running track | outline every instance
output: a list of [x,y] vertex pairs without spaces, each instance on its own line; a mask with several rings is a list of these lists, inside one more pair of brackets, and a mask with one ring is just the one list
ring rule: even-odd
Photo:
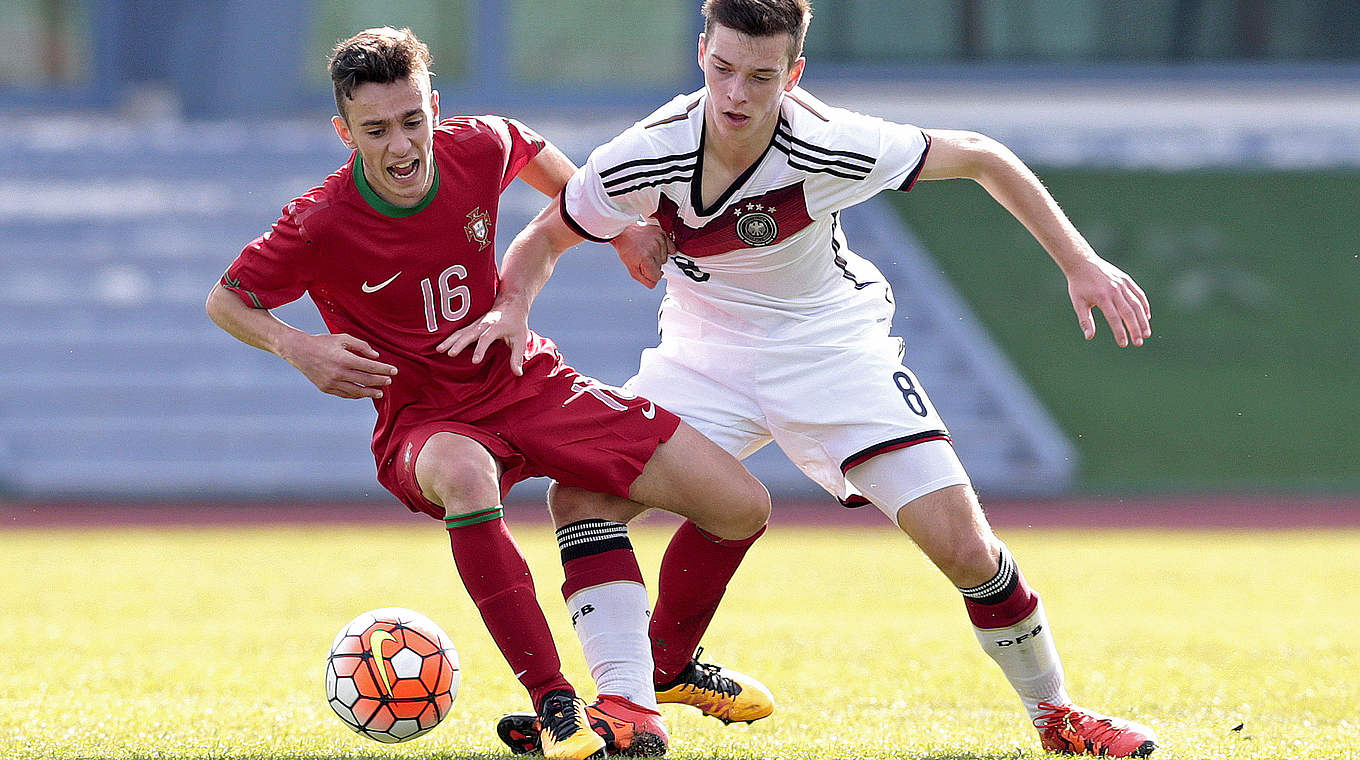
[[[1290,494],[1196,495],[1122,497],[1069,497],[1051,500],[997,500],[984,502],[988,517],[997,529],[1048,528],[1244,530],[1360,528],[1360,495],[1323,496]],[[176,526],[306,524],[333,522],[383,524],[418,524],[426,518],[412,514],[394,500],[383,497],[360,503],[326,503],[314,501],[241,502],[209,502],[197,501],[141,503],[0,501],[0,529],[61,528],[97,529],[107,526]],[[817,524],[872,527],[889,525],[872,506],[848,511],[829,499],[823,502],[775,500],[773,525]],[[538,501],[507,504],[507,518],[514,524],[548,521],[545,508]],[[673,520],[669,515],[656,514],[643,517],[647,522]]]

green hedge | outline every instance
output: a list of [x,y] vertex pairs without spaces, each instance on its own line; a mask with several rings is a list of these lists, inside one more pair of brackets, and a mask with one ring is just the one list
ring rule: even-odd
[[1027,232],[972,182],[926,182],[896,202],[902,214],[1078,446],[1083,457],[1081,483],[1086,490],[1352,490],[1360,487],[1360,331],[1355,316],[1360,307],[1360,172],[1153,172],[1040,170],[1047,186],[1099,252],[1137,278],[1152,300],[1154,337],[1140,349],[1118,349],[1102,322],[1095,345],[1083,342],[1070,308],[1062,276]]

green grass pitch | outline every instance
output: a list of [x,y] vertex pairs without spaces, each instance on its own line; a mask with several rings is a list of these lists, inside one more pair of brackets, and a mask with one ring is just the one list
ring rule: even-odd
[[[408,524],[278,527],[21,529],[0,531],[0,616],[0,758],[136,758],[246,760],[357,758],[507,758],[491,727],[501,712],[528,708],[526,698],[488,637],[453,568],[439,526],[414,519]],[[1357,646],[1360,530],[1273,532],[1118,532],[1011,530],[1002,533],[1043,598],[1058,636],[1074,698],[1096,709],[1145,721],[1161,734],[1161,758],[1360,758],[1360,650]],[[925,758],[955,760],[1044,757],[1017,700],[973,639],[958,597],[907,541],[890,529],[841,529],[782,523],[777,519],[742,568],[705,642],[709,658],[762,677],[777,695],[776,715],[753,725],[724,726],[685,707],[665,706],[675,759]],[[323,660],[335,631],[361,610],[404,605],[430,616],[449,632],[462,656],[463,684],[451,715],[434,732],[404,745],[381,745],[348,731],[323,702]],[[524,519],[527,509],[511,511],[511,522],[530,560],[570,678],[593,695],[557,589],[562,576],[548,525]],[[632,529],[645,573],[652,579],[671,523],[651,518]]]

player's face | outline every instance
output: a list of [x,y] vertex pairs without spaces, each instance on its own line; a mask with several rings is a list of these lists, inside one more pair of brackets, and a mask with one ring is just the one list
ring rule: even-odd
[[347,146],[358,151],[362,159],[365,179],[382,199],[399,207],[417,206],[432,187],[434,175],[433,150],[433,131],[438,115],[438,93],[431,91],[428,74],[418,73],[407,79],[385,84],[365,83],[356,87],[347,105],[345,117],[336,116],[333,120],[337,133]]
[[767,140],[777,122],[782,95],[796,85],[804,68],[805,59],[789,60],[791,37],[785,34],[753,37],[715,23],[711,34],[701,34],[699,40],[699,63],[704,75],[709,97],[705,120],[715,136],[736,141]]

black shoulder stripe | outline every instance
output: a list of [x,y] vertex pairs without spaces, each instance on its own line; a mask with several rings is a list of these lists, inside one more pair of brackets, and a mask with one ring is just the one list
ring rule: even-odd
[[811,173],[823,173],[839,177],[850,180],[861,181],[866,179],[867,174],[852,174],[823,166],[818,166],[800,163],[791,156],[788,163],[791,167]]
[[631,182],[636,180],[649,178],[682,171],[693,171],[693,163],[685,161],[677,165],[659,165],[635,172],[603,180],[602,174],[602,184],[606,187],[610,187]]
[[660,119],[644,126],[644,129],[650,129],[654,127],[663,125],[687,119],[692,111],[696,108],[700,101],[697,97],[693,102],[686,106],[684,112],[673,116]]
[[850,151],[828,149],[794,137],[789,128],[787,122],[781,121],[777,127],[776,134],[785,137],[790,143],[814,152],[830,156],[835,156],[860,160],[872,165],[877,162],[874,157]]
[[786,94],[786,97],[806,110],[824,122],[828,122],[831,120],[817,111],[808,104],[791,94]]
[[660,157],[639,159],[622,163],[601,171],[600,175],[602,178],[634,167],[659,165],[686,159],[693,159],[697,157],[699,152],[697,148],[695,150],[687,153],[669,155]]
[[653,180],[606,191],[606,194],[611,197],[623,195],[650,187],[669,184],[677,182],[687,182],[691,180],[693,176],[692,171],[686,170],[680,173],[663,176]]
[[857,174],[856,178],[863,179],[871,172],[872,167],[864,167],[843,161],[823,159],[797,150],[776,141],[775,145],[792,158],[796,158],[809,165],[823,166],[827,169],[838,167]]

